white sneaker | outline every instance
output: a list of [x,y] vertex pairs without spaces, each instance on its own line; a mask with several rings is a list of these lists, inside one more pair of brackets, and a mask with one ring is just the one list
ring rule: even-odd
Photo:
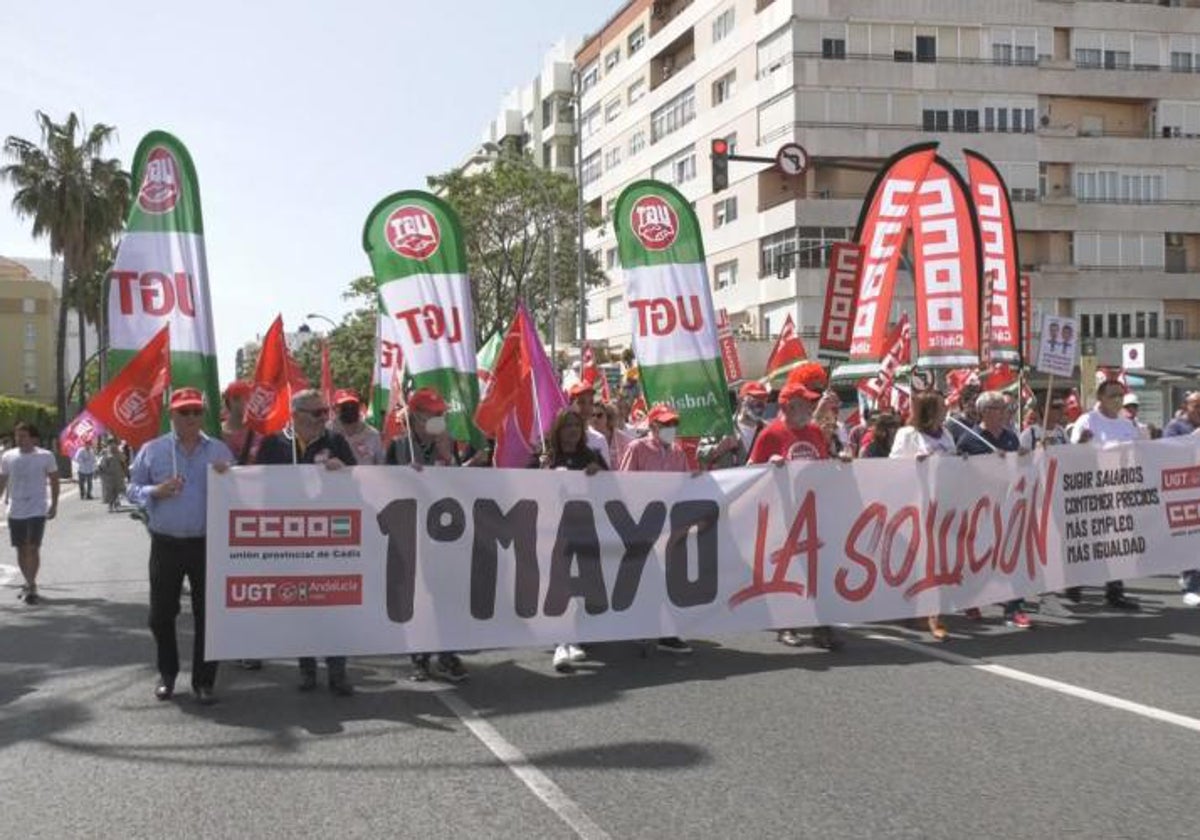
[[568,644],[566,647],[569,658],[571,662],[579,662],[586,659],[587,655],[583,649],[579,646],[574,644]]
[[1185,606],[1194,607],[1200,606],[1200,593],[1192,592],[1189,591],[1184,593],[1182,597]]
[[553,656],[553,666],[555,670],[561,673],[566,673],[571,671],[571,659],[568,645],[558,645]]

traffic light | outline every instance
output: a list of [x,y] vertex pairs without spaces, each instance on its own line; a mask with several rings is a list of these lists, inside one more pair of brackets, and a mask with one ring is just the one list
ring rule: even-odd
[[730,148],[728,141],[724,139],[712,139],[711,144],[712,180],[712,192],[716,193],[728,187],[729,181],[728,172]]

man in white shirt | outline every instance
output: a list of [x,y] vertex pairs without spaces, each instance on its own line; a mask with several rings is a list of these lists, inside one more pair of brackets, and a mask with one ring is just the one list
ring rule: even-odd
[[[37,605],[39,598],[35,582],[40,566],[40,549],[46,521],[56,516],[60,485],[56,461],[52,453],[37,446],[39,435],[37,429],[29,423],[19,422],[14,429],[15,448],[7,450],[0,458],[0,497],[8,490],[8,525],[12,546],[17,550],[18,564],[26,582],[19,596],[29,605]],[[49,501],[46,492],[47,481],[50,488]]]
[[97,464],[97,460],[92,441],[89,440],[78,448],[73,458],[81,500],[93,500],[93,479]]
[[[1099,447],[1142,439],[1141,433],[1136,423],[1123,414],[1122,410],[1126,392],[1125,386],[1116,380],[1106,380],[1097,386],[1095,407],[1077,420],[1072,428],[1071,443],[1090,443]],[[1116,580],[1107,582],[1105,589],[1105,598],[1109,605],[1118,609],[1133,611],[1139,610],[1141,605],[1125,596],[1123,581]],[[1081,597],[1080,587],[1071,587],[1064,592],[1071,601],[1078,603]]]

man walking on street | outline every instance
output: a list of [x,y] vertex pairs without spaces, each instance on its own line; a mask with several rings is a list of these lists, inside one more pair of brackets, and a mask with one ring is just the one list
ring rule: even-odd
[[[264,439],[257,453],[257,464],[262,465],[320,464],[331,471],[356,464],[355,455],[346,439],[341,435],[326,428],[330,410],[320,391],[310,389],[297,392],[292,397],[293,434],[278,433]],[[329,690],[336,696],[351,696],[355,691],[346,678],[346,656],[327,656],[326,663]],[[301,678],[298,688],[305,692],[314,690],[317,685],[317,665],[315,657],[301,657],[298,662]]]
[[204,397],[198,389],[184,388],[174,392],[169,403],[172,431],[154,439],[141,448],[133,463],[127,497],[146,510],[151,538],[149,567],[150,587],[149,625],[155,639],[160,679],[154,693],[159,701],[172,699],[179,667],[176,627],[184,578],[188,579],[193,618],[192,688],[198,702],[207,706],[215,702],[214,687],[218,664],[204,660],[206,562],[207,486],[210,464],[218,474],[226,472],[234,458],[226,444],[203,433]]
[[93,480],[97,465],[97,458],[92,442],[88,441],[77,449],[73,459],[81,501],[93,499]]
[[[14,428],[15,448],[6,450],[0,458],[0,498],[8,491],[8,525],[11,543],[17,552],[19,568],[25,580],[19,596],[27,605],[37,605],[39,598],[36,581],[40,566],[40,546],[43,538],[46,521],[56,516],[60,486],[56,460],[52,453],[37,446],[39,439],[38,430],[31,424],[20,422]],[[49,482],[50,498],[47,502],[46,486]]]

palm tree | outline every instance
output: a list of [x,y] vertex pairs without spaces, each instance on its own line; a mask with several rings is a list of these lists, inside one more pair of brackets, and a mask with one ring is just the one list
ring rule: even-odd
[[[48,236],[52,254],[63,259],[64,272],[56,341],[56,404],[60,424],[66,420],[65,350],[68,311],[75,283],[100,269],[98,257],[102,246],[112,241],[123,225],[130,195],[130,177],[116,158],[103,158],[105,147],[115,139],[116,128],[102,123],[87,128],[73,111],[61,125],[40,110],[36,114],[41,134],[41,145],[12,135],[4,141],[4,154],[13,162],[0,168],[0,175],[15,187],[12,207],[20,217],[32,220],[32,234],[37,238]],[[81,322],[81,366],[86,358]]]

